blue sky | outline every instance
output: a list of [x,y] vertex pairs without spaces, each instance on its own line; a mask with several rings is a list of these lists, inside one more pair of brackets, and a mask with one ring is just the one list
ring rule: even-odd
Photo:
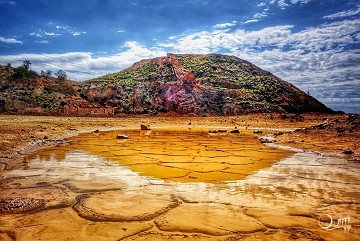
[[27,0],[0,0],[0,64],[12,63],[13,66],[18,66],[26,59],[31,60],[33,70],[65,70],[71,79],[84,80],[118,71],[141,59],[163,56],[168,52],[175,53],[218,53],[234,55],[247,60],[293,84],[305,91],[309,89],[311,94],[332,109],[360,113],[360,2],[356,0],[175,0],[168,1],[152,0],[75,0],[71,1]]

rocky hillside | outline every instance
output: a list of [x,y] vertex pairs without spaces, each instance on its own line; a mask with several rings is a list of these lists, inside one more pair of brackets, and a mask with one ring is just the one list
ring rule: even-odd
[[331,112],[331,110],[315,99],[297,88],[293,85],[280,79],[269,72],[263,70],[251,63],[233,56],[211,54],[207,55],[191,55],[169,54],[165,57],[143,60],[122,71],[87,81],[82,86],[83,95],[89,102],[97,102],[104,106],[114,107],[117,113],[150,114],[155,114],[174,111],[180,114],[193,113],[200,115],[234,115],[246,113],[265,112],[290,112],[294,113],[313,112]]
[[43,114],[56,112],[58,109],[67,105],[67,98],[80,95],[81,93],[80,82],[63,80],[49,76],[39,75],[34,71],[30,70],[23,70],[23,74],[19,74],[19,70],[22,70],[22,66],[15,68],[8,66],[0,66],[0,112],[35,114]]

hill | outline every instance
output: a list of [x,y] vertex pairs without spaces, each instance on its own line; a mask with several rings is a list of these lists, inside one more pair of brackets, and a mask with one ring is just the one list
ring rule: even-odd
[[81,91],[80,82],[66,80],[52,77],[44,74],[40,75],[34,71],[25,69],[21,66],[14,68],[10,66],[0,66],[0,112],[17,113],[44,114],[48,113],[51,114],[58,111],[58,109],[68,104],[67,98],[79,97]]
[[200,115],[234,115],[246,113],[271,112],[281,113],[286,112],[296,113],[313,112],[331,112],[331,110],[313,97],[308,95],[293,85],[279,78],[247,61],[232,56],[213,54],[203,55],[169,54],[165,57],[143,60],[122,71],[86,81],[82,86],[82,93],[89,102],[97,102],[104,106],[114,107],[116,112],[134,114],[156,114],[174,111],[180,114],[193,113]]

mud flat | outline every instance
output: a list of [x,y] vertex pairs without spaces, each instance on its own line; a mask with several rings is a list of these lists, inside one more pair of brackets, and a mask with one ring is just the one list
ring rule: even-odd
[[[360,240],[360,175],[357,146],[353,141],[358,133],[343,133],[352,136],[333,149],[317,136],[315,149],[308,143],[317,135],[312,132],[287,132],[293,130],[319,125],[325,120],[340,118],[336,116],[305,116],[305,120],[296,122],[270,115],[250,115],[241,117],[212,118],[186,117],[169,118],[165,117],[147,118],[141,117],[107,119],[97,118],[4,116],[0,117],[2,153],[0,167],[0,240],[229,240]],[[278,145],[283,146],[287,143],[295,149],[283,150],[259,142],[257,138],[267,134],[275,134]],[[150,124],[152,131],[140,131],[140,123]],[[344,137],[327,131],[334,143]],[[119,140],[115,138],[118,133],[128,135],[129,140]],[[351,148],[355,154],[343,154],[343,148]],[[240,134],[229,134],[236,127],[240,130]]]

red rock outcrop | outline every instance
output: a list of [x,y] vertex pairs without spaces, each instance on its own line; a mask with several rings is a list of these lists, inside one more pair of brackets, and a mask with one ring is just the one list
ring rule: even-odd
[[100,105],[101,104],[95,103],[90,103],[83,99],[79,97],[75,97],[73,96],[71,97],[67,97],[66,100],[67,104],[63,107],[59,108],[57,112],[58,114],[67,115],[113,115],[114,113],[114,108],[105,108]]

